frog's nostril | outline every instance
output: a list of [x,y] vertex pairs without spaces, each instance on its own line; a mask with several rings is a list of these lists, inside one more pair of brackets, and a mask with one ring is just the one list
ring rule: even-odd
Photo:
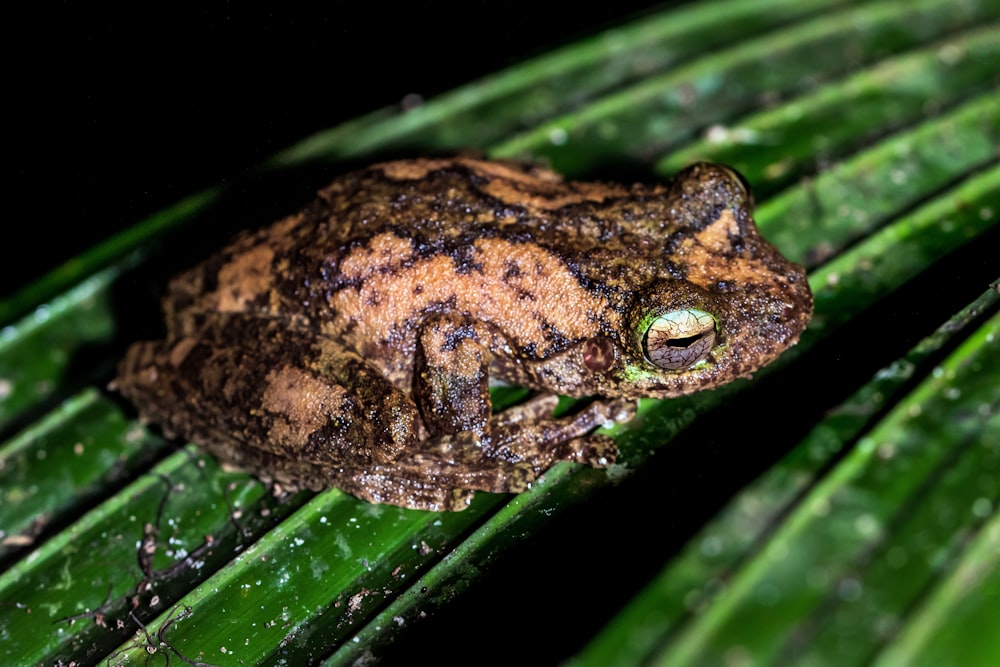
[[649,361],[657,366],[666,370],[684,370],[692,367],[706,358],[714,346],[716,339],[716,320],[710,313],[696,309],[684,309],[666,313],[653,320],[643,336],[643,351]]

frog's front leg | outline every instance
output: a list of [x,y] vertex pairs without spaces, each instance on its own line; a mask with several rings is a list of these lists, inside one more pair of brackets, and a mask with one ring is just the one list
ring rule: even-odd
[[[445,315],[429,320],[421,330],[414,379],[414,397],[432,437],[425,447],[437,441],[438,447],[454,449],[453,457],[472,462],[484,457],[494,460],[496,464],[527,464],[538,474],[558,460],[576,461],[596,467],[606,466],[615,460],[618,448],[608,436],[588,434],[594,429],[610,422],[627,420],[634,412],[634,403],[621,401],[595,402],[574,415],[558,419],[551,417],[558,400],[553,394],[543,394],[492,417],[488,386],[490,353],[483,340],[488,334],[475,324],[457,316]],[[476,487],[496,491],[513,491],[501,483],[494,487]],[[462,438],[441,438],[447,435],[462,435]]]
[[542,472],[559,460],[576,461],[596,467],[605,467],[613,462],[618,449],[611,437],[588,434],[593,428],[630,415],[629,404],[620,401],[594,402],[573,416],[557,419],[550,417],[557,401],[554,395],[544,394],[489,419],[484,434],[468,431],[430,437],[405,452],[394,462],[369,467],[337,482],[341,489],[367,500],[435,510],[462,510],[470,503],[474,490],[495,492],[518,493],[528,490]]
[[441,315],[430,319],[423,324],[419,335],[414,368],[413,396],[430,435],[442,435],[469,432],[481,435],[486,430],[491,414],[491,401],[489,393],[489,351],[481,340],[481,333],[473,323],[459,316]]
[[542,394],[522,404],[509,409],[496,416],[491,425],[491,437],[494,456],[515,463],[523,461],[531,462],[536,469],[544,469],[561,460],[578,462],[594,467],[605,467],[615,461],[618,451],[613,439],[605,435],[591,433],[594,429],[614,423],[626,421],[635,415],[636,402],[624,399],[594,401],[571,415],[561,418],[553,418],[551,414],[559,400],[553,394]]

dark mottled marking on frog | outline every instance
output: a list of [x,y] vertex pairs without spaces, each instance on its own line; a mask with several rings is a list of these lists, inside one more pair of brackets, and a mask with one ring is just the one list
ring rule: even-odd
[[455,264],[455,272],[459,275],[465,275],[473,273],[482,273],[484,268],[482,262],[476,260],[476,250],[471,246],[467,245],[463,245],[451,249],[448,254]]
[[519,301],[528,301],[533,302],[538,301],[538,297],[533,293],[524,288],[517,288],[515,292]]
[[455,351],[464,340],[471,340],[475,341],[479,339],[475,328],[468,324],[465,324],[460,326],[449,329],[444,341],[441,347],[441,351]]
[[506,269],[503,275],[503,281],[508,284],[511,279],[520,277],[524,275],[518,263],[511,260],[507,260],[506,265]]
[[578,342],[579,339],[574,340],[567,337],[552,323],[541,313],[534,311],[533,318],[539,320],[546,342],[550,343],[554,349],[558,349],[566,347],[573,342]]

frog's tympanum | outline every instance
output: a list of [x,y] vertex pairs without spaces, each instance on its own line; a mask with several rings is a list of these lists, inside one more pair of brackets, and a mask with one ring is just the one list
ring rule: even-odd
[[[555,462],[564,459],[603,468],[613,462],[618,451],[611,437],[590,433],[598,426],[631,417],[636,397],[673,397],[720,385],[758,370],[795,342],[811,316],[812,298],[804,273],[759,236],[751,217],[752,200],[744,181],[728,167],[694,164],[664,187],[564,181],[550,170],[528,165],[459,158],[406,160],[376,165],[338,178],[303,211],[262,230],[246,233],[203,263],[172,280],[165,301],[167,339],[132,345],[113,384],[137,405],[144,420],[159,423],[168,437],[185,436],[227,461],[289,489],[337,487],[368,501],[439,510],[462,510],[477,490],[519,493]],[[489,387],[493,381],[533,387],[540,393],[521,405],[492,415]],[[567,417],[552,417],[556,396],[603,397]]]

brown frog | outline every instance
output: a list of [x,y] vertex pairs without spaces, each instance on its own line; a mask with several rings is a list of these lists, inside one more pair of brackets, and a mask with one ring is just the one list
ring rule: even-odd
[[[668,186],[565,182],[555,172],[525,164],[458,158],[405,160],[380,164],[337,178],[308,208],[267,228],[243,234],[222,251],[171,281],[164,303],[168,330],[166,340],[132,345],[113,384],[136,404],[144,420],[159,423],[169,437],[183,435],[227,461],[290,489],[336,487],[368,501],[437,510],[462,510],[475,491],[520,492],[558,459],[602,467],[613,462],[618,450],[610,437],[591,433],[598,426],[631,417],[635,397],[671,397],[717,386],[758,370],[795,342],[812,315],[812,298],[804,273],[759,236],[751,217],[752,199],[742,178],[728,168],[703,163],[687,168]],[[489,388],[491,380],[528,386],[541,392],[520,406],[492,415]],[[553,418],[556,395],[605,397],[566,417]]]

